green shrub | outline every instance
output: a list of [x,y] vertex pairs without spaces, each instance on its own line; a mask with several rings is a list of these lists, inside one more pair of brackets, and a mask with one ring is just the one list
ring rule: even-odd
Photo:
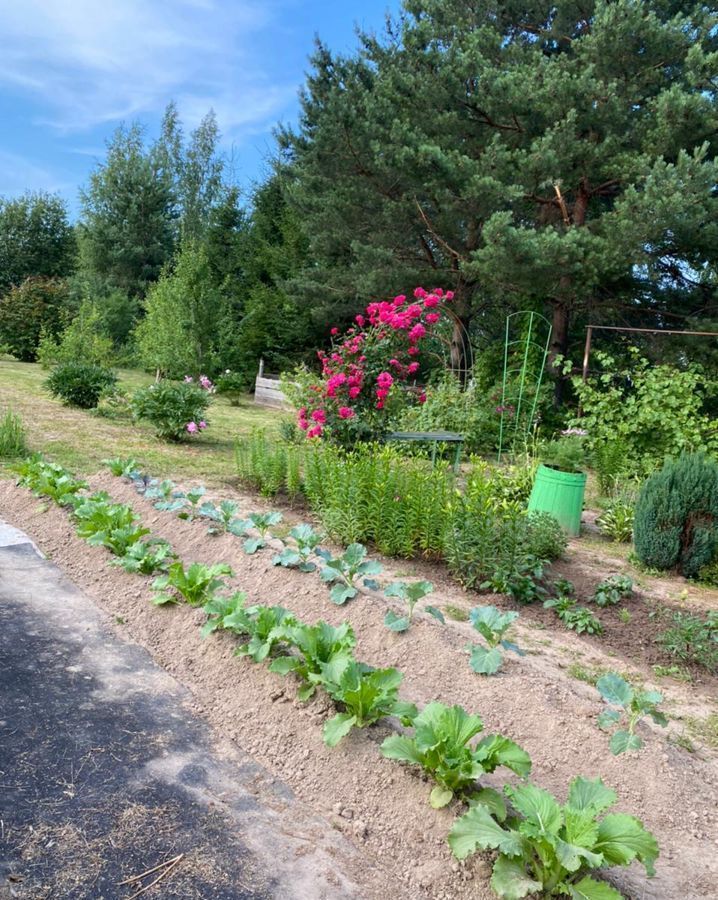
[[697,577],[702,567],[714,560],[718,546],[718,464],[702,454],[685,454],[675,461],[671,461],[646,481],[640,493],[635,512],[634,537],[636,554],[644,565],[663,570],[676,569],[687,577]]
[[37,358],[44,369],[81,359],[86,363],[107,367],[113,362],[113,342],[105,330],[105,325],[98,308],[88,301],[84,301],[76,316],[60,336],[55,336],[49,329],[43,328],[37,350]]
[[15,458],[27,455],[27,447],[25,430],[20,416],[8,409],[0,421],[0,458]]
[[612,477],[628,474],[648,475],[661,465],[667,456],[682,452],[718,452],[718,422],[707,410],[705,400],[715,389],[715,384],[697,368],[684,369],[667,365],[654,365],[640,356],[639,351],[632,347],[630,361],[622,366],[608,354],[597,351],[593,359],[604,369],[600,374],[583,382],[580,376],[574,378],[573,383],[583,415],[574,423],[587,431],[586,446],[598,463],[602,491],[608,486]]
[[203,429],[204,415],[211,402],[211,394],[198,384],[187,382],[178,383],[167,381],[161,381],[136,391],[130,402],[132,413],[135,419],[147,421],[153,426],[158,437],[172,441],[178,441],[192,432],[187,427],[194,423],[195,433]]
[[69,301],[67,284],[64,280],[31,276],[20,284],[12,287],[0,298],[0,343],[7,351],[21,361],[34,361],[42,332],[56,336],[62,329],[65,311]]
[[625,497],[619,496],[612,499],[600,516],[597,518],[596,522],[601,532],[613,541],[623,543],[630,542],[632,538],[635,513],[635,505],[634,501]]
[[699,572],[699,579],[703,584],[714,587],[718,587],[718,557],[713,562],[702,567]]
[[97,406],[100,397],[105,390],[114,386],[116,382],[116,377],[112,371],[103,367],[88,363],[74,362],[68,362],[60,365],[53,370],[45,382],[47,388],[53,396],[60,398],[65,404],[85,409],[91,409]]

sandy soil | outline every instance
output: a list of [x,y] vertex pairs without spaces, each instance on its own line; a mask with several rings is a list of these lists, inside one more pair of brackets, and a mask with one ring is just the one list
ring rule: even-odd
[[[610,879],[629,898],[703,898],[714,896],[718,875],[718,768],[715,751],[700,745],[693,754],[675,743],[683,715],[702,716],[716,711],[715,681],[706,678],[688,685],[661,678],[667,711],[675,718],[668,730],[645,726],[642,751],[612,758],[607,737],[595,724],[602,705],[594,688],[570,676],[570,664],[620,671],[653,686],[652,656],[642,651],[643,608],[651,603],[643,594],[628,603],[637,634],[622,648],[562,631],[544,610],[525,609],[513,637],[528,653],[524,658],[508,658],[500,676],[482,679],[469,669],[465,646],[474,633],[467,623],[447,620],[446,628],[421,615],[409,632],[397,636],[382,625],[389,601],[378,594],[363,595],[341,608],[329,603],[327,588],[317,576],[271,567],[271,549],[248,557],[233,536],[210,537],[201,523],[184,522],[155,509],[128,484],[104,474],[91,479],[93,489],[107,489],[117,500],[131,504],[155,534],[167,538],[185,561],[228,561],[236,573],[234,583],[257,602],[283,604],[305,621],[351,622],[357,635],[357,657],[375,665],[394,665],[404,673],[403,696],[420,704],[433,700],[460,704],[484,718],[486,733],[501,731],[522,745],[533,757],[533,781],[563,797],[572,776],[600,777],[620,795],[617,808],[638,816],[656,834],[662,849],[655,878],[647,881],[641,868],[613,871]],[[490,858],[477,856],[461,865],[452,858],[444,838],[461,804],[437,812],[428,806],[429,784],[415,773],[380,757],[378,746],[393,726],[389,723],[352,734],[332,751],[322,744],[321,725],[330,713],[329,702],[321,697],[302,705],[295,698],[295,684],[233,654],[233,642],[226,634],[200,639],[201,612],[187,607],[158,608],[149,604],[151,579],[130,576],[108,565],[108,553],[79,541],[64,511],[45,507],[26,492],[4,481],[0,485],[0,515],[29,532],[41,548],[115,620],[117,629],[149,649],[156,660],[191,689],[198,710],[226,737],[235,739],[266,768],[275,772],[363,850],[369,867],[378,866],[387,873],[387,892],[419,898],[489,898]],[[411,575],[429,576],[436,586],[435,605],[467,609],[483,601],[452,583],[442,568],[427,563],[386,560],[382,583]],[[621,568],[590,560],[591,554],[572,548],[561,572],[577,581]],[[244,514],[264,507],[257,498],[235,493]],[[491,781],[505,780],[501,769]]]

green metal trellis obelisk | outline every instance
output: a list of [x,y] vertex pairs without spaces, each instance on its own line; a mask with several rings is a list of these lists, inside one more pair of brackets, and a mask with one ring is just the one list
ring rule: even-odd
[[[506,319],[504,357],[500,414],[500,424],[498,460],[506,448],[514,449],[519,438],[525,444],[534,426],[541,385],[547,359],[551,334],[551,324],[543,315],[528,310],[509,314]],[[519,336],[512,339],[511,332],[513,326],[514,331],[519,330]]]

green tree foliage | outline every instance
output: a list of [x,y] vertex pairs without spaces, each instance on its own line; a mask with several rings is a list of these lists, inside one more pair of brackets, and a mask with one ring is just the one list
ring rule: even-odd
[[144,366],[172,378],[203,373],[214,374],[220,366],[232,337],[232,322],[226,302],[211,278],[207,253],[203,246],[188,243],[181,251],[173,268],[167,268],[160,279],[150,290],[145,302],[145,316],[138,326],[135,333],[139,358]]
[[176,216],[172,179],[163,168],[160,154],[145,149],[143,128],[138,123],[118,128],[108,144],[107,159],[91,174],[88,187],[81,192],[80,251],[83,271],[130,295],[142,296],[149,285],[158,278],[174,247],[174,220]]
[[244,260],[246,284],[246,299],[240,312],[241,316],[236,351],[237,357],[233,367],[246,373],[248,379],[254,379],[259,358],[263,356],[268,372],[279,372],[313,356],[315,348],[322,343],[327,331],[327,323],[316,316],[316,301],[288,289],[288,281],[309,262],[307,237],[297,214],[286,202],[283,180],[275,174],[254,193],[249,229],[244,246]]
[[76,247],[74,233],[68,221],[66,203],[60,197],[42,192],[29,192],[16,199],[0,198],[0,296],[13,286],[18,286],[28,277],[54,278],[69,275],[75,266]]
[[60,332],[67,319],[69,296],[67,285],[64,280],[36,276],[26,278],[20,285],[12,287],[4,296],[0,297],[0,345],[22,361],[34,361],[42,333],[55,338]]
[[718,463],[701,454],[685,454],[675,461],[669,461],[661,470],[650,477],[643,486],[636,506],[634,529],[635,550],[640,560],[647,566],[666,570],[675,568],[687,577],[697,577],[701,568],[711,562],[718,553]]
[[221,201],[224,192],[223,177],[223,162],[217,152],[220,135],[215,114],[211,109],[203,118],[196,129],[185,140],[176,104],[170,101],[165,111],[159,139],[153,150],[154,157],[158,160],[164,177],[171,181],[175,200],[178,229],[177,237],[180,242],[198,240],[205,235],[214,207]]
[[555,3],[465,2],[458,0],[405,0],[403,14],[382,39],[363,33],[357,53],[338,57],[319,44],[303,97],[303,111],[299,131],[280,131],[280,143],[292,180],[291,199],[309,236],[316,265],[305,271],[300,287],[335,307],[337,295],[355,302],[356,285],[369,294],[404,289],[407,284],[437,283],[456,291],[456,310],[465,324],[482,325],[495,307],[547,304],[553,319],[553,352],[566,352],[572,317],[590,314],[604,318],[624,307],[655,312],[695,293],[689,285],[715,256],[718,245],[715,78],[718,70],[713,10],[699,3],[559,0]]

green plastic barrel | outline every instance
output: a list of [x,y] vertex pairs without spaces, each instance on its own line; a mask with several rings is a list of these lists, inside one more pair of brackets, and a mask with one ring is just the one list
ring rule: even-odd
[[528,506],[529,511],[538,511],[550,513],[570,535],[577,536],[580,532],[580,525],[586,481],[586,473],[568,473],[541,464],[537,471]]

